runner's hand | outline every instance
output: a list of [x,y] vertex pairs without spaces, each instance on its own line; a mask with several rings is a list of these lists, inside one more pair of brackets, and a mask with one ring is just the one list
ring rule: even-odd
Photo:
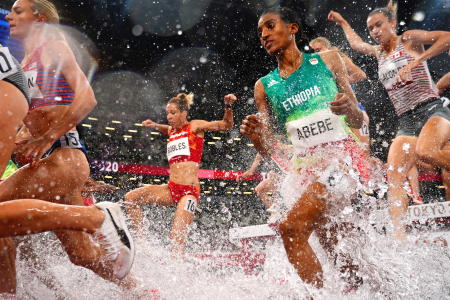
[[330,102],[329,105],[330,109],[334,114],[339,115],[346,115],[352,111],[355,107],[356,104],[354,102],[346,93],[337,93],[334,98],[335,100]]
[[402,68],[399,71],[396,78],[397,83],[402,84],[403,84],[409,81],[412,81],[412,76],[411,72],[413,68],[417,67],[419,63],[414,60],[406,65]]
[[262,138],[262,134],[265,127],[260,117],[259,116],[254,114],[255,115],[250,115],[245,118],[242,123],[240,127],[240,133],[246,136],[251,140],[254,141],[252,142],[258,141]]
[[16,151],[19,155],[26,158],[31,161],[31,167],[37,164],[45,153],[49,150],[55,141],[54,139],[51,139],[44,135],[44,136],[26,141],[26,142],[17,146]]
[[236,180],[238,183],[245,179],[245,178],[249,177],[253,175],[253,172],[251,172],[247,171],[243,173],[236,176]]
[[224,103],[227,104],[233,104],[237,101],[237,97],[233,94],[228,94],[224,96]]
[[339,13],[335,11],[331,10],[328,15],[327,20],[330,21],[334,22],[340,25],[345,22],[345,20],[340,13]]
[[142,125],[145,127],[154,128],[156,127],[156,123],[153,121],[149,119],[144,121],[143,120]]

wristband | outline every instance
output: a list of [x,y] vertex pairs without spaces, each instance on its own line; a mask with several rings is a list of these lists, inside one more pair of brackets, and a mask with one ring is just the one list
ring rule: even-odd
[[233,105],[231,104],[225,104],[225,108],[228,109],[226,108],[232,109]]

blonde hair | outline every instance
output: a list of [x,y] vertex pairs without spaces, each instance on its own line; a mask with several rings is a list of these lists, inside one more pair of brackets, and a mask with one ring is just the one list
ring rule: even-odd
[[380,13],[381,13],[388,18],[389,21],[395,20],[396,21],[397,20],[397,16],[398,4],[397,2],[393,0],[389,0],[388,4],[384,7],[380,8],[376,8],[369,13],[369,17],[375,14]]
[[322,43],[323,44],[329,49],[332,47],[331,43],[327,38],[323,37],[318,37],[310,41],[310,44],[314,42],[318,43]]
[[180,111],[189,111],[190,106],[193,104],[194,100],[194,94],[192,93],[187,94],[183,93],[179,93],[176,97],[171,98],[168,103],[173,103],[177,105]]
[[50,23],[54,23],[58,24],[60,22],[60,18],[57,10],[54,4],[48,0],[28,0],[29,2],[34,15],[40,15],[45,17],[47,22]]

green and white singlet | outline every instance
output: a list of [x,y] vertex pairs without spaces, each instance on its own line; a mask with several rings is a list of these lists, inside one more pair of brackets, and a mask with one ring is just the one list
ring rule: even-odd
[[329,102],[334,100],[334,96],[339,92],[332,73],[318,54],[313,54],[303,53],[303,61],[301,66],[287,78],[281,77],[277,68],[260,79],[263,85],[268,99],[271,105],[279,127],[284,128],[296,151],[303,152],[308,149],[324,143],[340,141],[348,138],[352,136],[349,126],[345,123],[344,116],[339,116],[332,113],[328,106]]

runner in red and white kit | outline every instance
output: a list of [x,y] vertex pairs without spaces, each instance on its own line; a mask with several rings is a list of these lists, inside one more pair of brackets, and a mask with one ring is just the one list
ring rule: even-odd
[[143,204],[153,203],[165,206],[177,206],[170,236],[173,242],[173,250],[179,253],[183,253],[187,230],[193,220],[194,214],[200,198],[200,187],[198,177],[199,164],[201,160],[204,140],[204,133],[208,131],[222,131],[231,129],[233,125],[233,119],[232,104],[238,99],[232,94],[224,96],[225,110],[223,119],[218,121],[188,120],[189,109],[193,102],[193,94],[186,95],[182,93],[169,100],[166,109],[169,125],[157,124],[150,120],[143,121],[143,126],[154,128],[169,136],[167,147],[167,153],[170,169],[169,184],[147,186],[133,190],[125,195],[125,201],[129,204],[127,208],[129,215],[136,230],[142,232],[143,213],[140,207]]
[[[443,149],[450,136],[450,110],[443,106],[427,66],[426,60],[450,49],[450,32],[440,31],[409,30],[400,35],[396,33],[397,24],[396,15],[397,5],[391,0],[386,7],[374,9],[367,18],[367,26],[371,36],[379,45],[375,46],[363,41],[339,13],[331,11],[327,18],[341,26],[351,47],[358,52],[376,57],[378,61],[380,80],[385,87],[394,106],[399,119],[399,130],[389,150],[388,161],[388,180],[389,184],[388,195],[390,206],[389,210],[394,227],[394,237],[402,241],[405,237],[405,228],[404,221],[408,204],[407,192],[403,187],[406,175],[416,161],[416,157],[426,163],[446,170],[450,170],[450,151]],[[424,45],[431,45],[426,51]]]

